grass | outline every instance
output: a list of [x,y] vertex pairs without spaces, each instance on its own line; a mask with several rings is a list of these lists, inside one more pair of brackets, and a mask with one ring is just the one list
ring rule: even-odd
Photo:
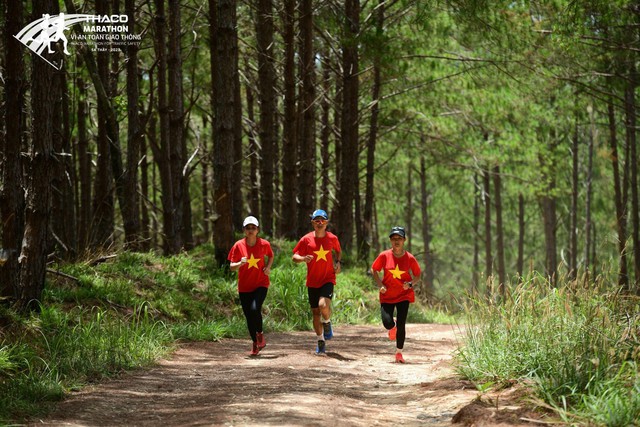
[[[0,306],[0,341],[0,425],[16,422],[43,415],[68,392],[131,368],[148,365],[171,352],[179,340],[202,340],[215,341],[227,337],[248,338],[245,320],[238,300],[236,274],[218,268],[213,259],[213,248],[204,244],[187,254],[165,257],[152,253],[121,253],[116,257],[95,265],[89,262],[59,265],[59,271],[78,280],[56,275],[48,275],[39,312],[24,316]],[[273,240],[274,262],[269,291],[263,308],[266,331],[310,330],[312,322],[305,283],[306,268],[291,261],[292,242]],[[377,291],[362,265],[352,264],[338,278],[333,305],[333,321],[337,324],[380,323]],[[411,311],[411,321],[429,321],[439,316],[436,312],[417,305]]]
[[557,288],[552,287],[541,276],[533,275],[515,288],[507,300],[499,304],[489,301],[475,301],[470,308],[465,342],[458,355],[458,372],[480,385],[506,383],[514,379],[532,383],[537,396],[567,422],[582,422],[587,420],[598,425],[619,426],[637,425],[640,415],[640,399],[637,392],[640,385],[639,363],[640,302],[637,298],[604,291],[594,282],[585,287],[572,282]]

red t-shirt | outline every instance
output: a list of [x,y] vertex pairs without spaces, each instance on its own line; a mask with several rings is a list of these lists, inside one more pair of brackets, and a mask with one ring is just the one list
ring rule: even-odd
[[265,266],[265,256],[272,258],[273,254],[271,246],[268,241],[258,237],[254,246],[248,246],[245,239],[238,240],[231,249],[228,256],[228,260],[235,263],[240,261],[242,257],[246,257],[248,262],[240,267],[238,277],[238,292],[251,292],[260,287],[269,287],[270,283],[269,276],[266,275],[263,270]]
[[387,292],[379,294],[381,303],[395,303],[403,301],[408,301],[412,303],[415,301],[415,294],[413,288],[403,290],[403,283],[413,281],[408,271],[412,272],[414,277],[418,277],[421,272],[418,262],[413,255],[406,251],[404,255],[396,258],[391,249],[381,252],[372,265],[372,270],[379,271],[383,271],[382,283],[387,287]]
[[314,232],[310,232],[301,238],[292,252],[302,256],[313,255],[313,259],[307,264],[307,275],[306,286],[312,288],[319,288],[328,283],[336,284],[336,276],[334,267],[332,251],[336,251],[338,254],[342,251],[337,236],[330,232],[326,232],[325,236],[321,238],[316,237]]

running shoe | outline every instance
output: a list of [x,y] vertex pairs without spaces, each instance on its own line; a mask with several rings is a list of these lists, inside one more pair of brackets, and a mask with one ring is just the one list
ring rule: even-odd
[[315,352],[316,355],[322,355],[322,356],[326,355],[326,344],[324,340],[318,340],[318,343]]
[[395,356],[395,362],[398,363],[405,363],[405,361],[401,353],[396,353]]
[[323,323],[323,333],[325,340],[329,340],[332,339],[333,335],[332,326],[330,320],[329,322]]
[[395,324],[394,327],[388,330],[388,335],[389,339],[393,341],[394,340],[396,339],[397,331],[397,327]]
[[262,332],[258,332],[257,335],[257,343],[258,347],[260,350],[266,347],[266,341]]
[[252,356],[258,356],[260,350],[257,342],[253,342],[252,347],[252,349],[249,355]]

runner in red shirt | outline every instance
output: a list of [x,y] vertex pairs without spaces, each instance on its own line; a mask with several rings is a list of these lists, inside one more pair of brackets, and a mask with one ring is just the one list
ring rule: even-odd
[[273,253],[270,243],[266,240],[258,237],[259,227],[258,219],[249,215],[243,222],[244,238],[236,242],[230,251],[228,257],[231,271],[239,271],[238,278],[238,288],[241,305],[247,322],[247,326],[253,343],[250,355],[257,356],[260,350],[266,346],[263,330],[263,322],[261,308],[266,297],[268,288],[270,284],[269,276],[273,260]]
[[[404,249],[406,239],[405,228],[397,226],[392,228],[389,236],[392,248],[379,254],[372,266],[373,278],[380,289],[381,315],[384,327],[388,330],[389,340],[396,340],[396,353],[395,360],[399,363],[405,363],[402,352],[406,335],[405,326],[409,308],[409,304],[415,301],[413,286],[419,281],[420,273],[420,267],[415,257]],[[397,320],[393,318],[394,308],[397,314]],[[384,273],[381,281],[379,274],[380,270]]]
[[[317,355],[326,355],[325,341],[334,337],[330,320],[331,312],[330,306],[336,279],[336,274],[340,273],[341,267],[341,248],[338,238],[332,233],[327,231],[328,216],[325,210],[317,209],[311,214],[311,220],[314,230],[301,238],[294,249],[292,258],[295,263],[307,263],[307,275],[306,284],[309,298],[309,302],[313,316],[313,326],[317,336],[318,344],[315,351]],[[335,251],[335,263],[333,256]]]

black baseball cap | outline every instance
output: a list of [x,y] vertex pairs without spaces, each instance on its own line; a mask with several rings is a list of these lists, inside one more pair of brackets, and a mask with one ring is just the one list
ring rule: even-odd
[[396,226],[394,226],[391,230],[389,237],[390,238],[394,235],[398,235],[402,237],[402,238],[406,238],[406,235],[404,227]]

